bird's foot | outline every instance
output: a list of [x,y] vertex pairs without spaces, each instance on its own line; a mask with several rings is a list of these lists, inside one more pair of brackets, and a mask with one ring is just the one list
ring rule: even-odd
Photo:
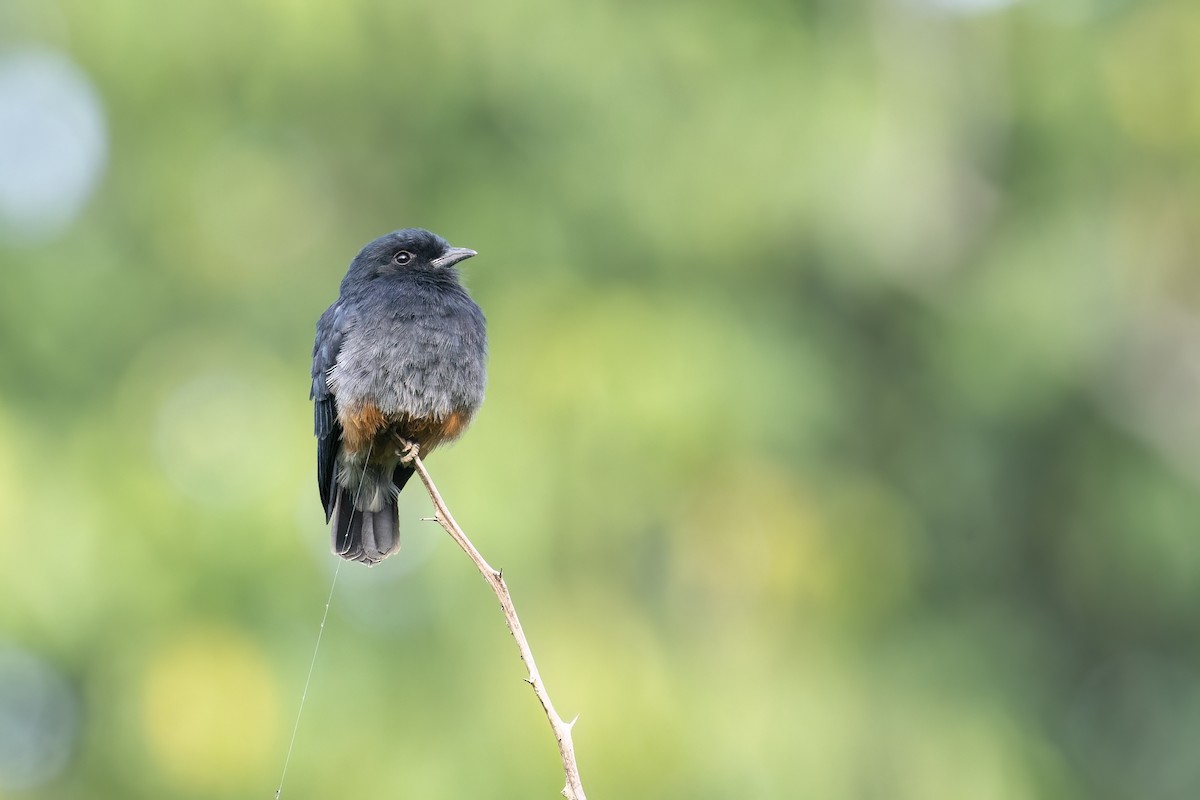
[[400,457],[401,463],[406,465],[412,463],[413,459],[419,457],[420,446],[415,442],[396,435],[395,437],[397,444],[397,455]]

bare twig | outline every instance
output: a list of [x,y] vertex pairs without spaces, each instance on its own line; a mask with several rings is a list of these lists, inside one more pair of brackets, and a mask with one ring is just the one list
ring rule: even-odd
[[567,782],[561,793],[569,800],[586,800],[580,777],[573,746],[572,729],[578,717],[566,723],[556,711],[542,680],[501,571],[492,568],[454,520],[419,456],[415,446],[407,450],[404,458],[414,466],[426,488],[436,509],[436,520],[471,559],[490,585],[498,598],[508,627],[517,644],[521,659],[528,670],[526,681],[531,685],[547,717],[556,738]]

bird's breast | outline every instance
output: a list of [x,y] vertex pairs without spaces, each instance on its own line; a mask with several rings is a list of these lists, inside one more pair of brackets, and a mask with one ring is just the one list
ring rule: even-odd
[[455,314],[445,307],[419,312],[403,308],[375,308],[373,313],[364,315],[348,334],[327,382],[338,403],[340,418],[344,413],[369,438],[382,427],[404,419],[449,422],[454,414],[463,419],[452,434],[438,438],[449,439],[458,435],[482,403],[486,379],[486,340],[481,321],[469,314]]

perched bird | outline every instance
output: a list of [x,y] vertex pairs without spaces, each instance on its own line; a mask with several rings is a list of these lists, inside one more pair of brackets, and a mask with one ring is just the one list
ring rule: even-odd
[[345,559],[375,564],[400,549],[396,496],[413,474],[413,467],[401,461],[406,443],[415,442],[421,456],[462,434],[480,407],[485,391],[487,345],[484,315],[460,283],[457,264],[477,254],[471,249],[450,246],[445,239],[423,229],[404,229],[382,236],[365,246],[352,262],[340,286],[339,297],[318,320],[313,356],[311,398],[314,402],[318,488],[331,530],[333,551]]

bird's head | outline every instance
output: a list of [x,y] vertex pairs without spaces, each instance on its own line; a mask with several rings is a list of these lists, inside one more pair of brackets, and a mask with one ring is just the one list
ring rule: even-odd
[[407,228],[381,236],[364,247],[351,265],[350,273],[368,277],[409,272],[438,273],[449,272],[454,275],[452,268],[460,262],[477,254],[473,249],[452,246],[443,238],[427,230],[415,228]]

